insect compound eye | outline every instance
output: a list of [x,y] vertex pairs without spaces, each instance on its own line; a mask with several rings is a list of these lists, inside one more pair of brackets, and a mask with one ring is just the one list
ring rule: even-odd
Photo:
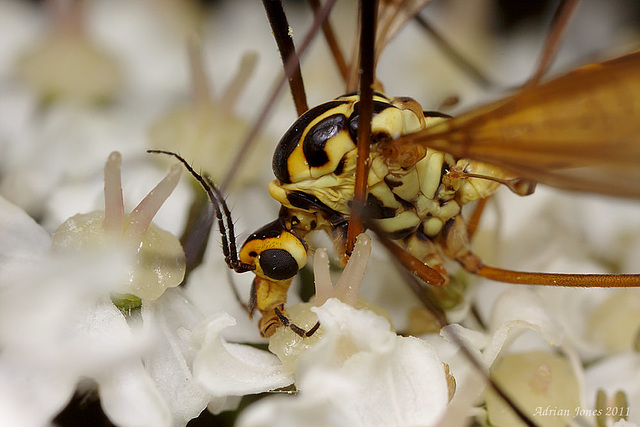
[[240,260],[244,263],[255,265],[254,273],[262,278],[270,280],[285,280],[292,277],[306,264],[308,256],[308,249],[305,242],[285,227],[285,222],[279,218],[258,230],[248,237],[241,249],[239,255]]
[[287,251],[283,249],[274,248],[264,250],[260,255],[259,261],[263,274],[268,277],[275,280],[284,280],[292,277],[298,272],[298,264],[294,257]]

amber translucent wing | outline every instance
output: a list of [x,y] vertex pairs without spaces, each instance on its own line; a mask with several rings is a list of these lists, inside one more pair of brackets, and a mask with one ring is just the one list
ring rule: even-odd
[[465,157],[493,164],[525,178],[564,189],[592,192],[623,197],[640,198],[640,51],[608,61],[579,68],[549,82],[523,91],[515,95],[479,108],[425,130],[398,140],[395,148],[400,155],[425,146],[448,152],[459,158]]

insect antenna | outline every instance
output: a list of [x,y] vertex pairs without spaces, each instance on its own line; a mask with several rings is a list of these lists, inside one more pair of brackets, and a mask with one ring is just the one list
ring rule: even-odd
[[221,236],[222,246],[225,261],[230,268],[239,273],[254,270],[255,266],[250,264],[242,263],[239,258],[237,252],[235,232],[231,215],[225,200],[221,192],[218,188],[208,177],[204,177],[195,171],[185,159],[178,154],[170,151],[160,150],[147,150],[148,153],[169,155],[174,157],[182,163],[187,170],[198,182],[207,194],[212,205],[215,211]]
[[304,85],[300,67],[299,57],[296,52],[291,33],[289,32],[290,27],[284,10],[280,0],[263,0],[262,2],[265,10],[278,47],[285,70],[289,61],[291,61],[291,73],[286,73],[292,95],[297,112],[299,117],[310,108],[308,107]]
[[[258,117],[244,139],[240,144],[235,156],[230,164],[237,166],[229,169],[220,186],[222,190],[226,189],[233,180],[235,176],[246,156],[246,154],[255,138],[266,121],[270,113],[273,109],[271,108],[288,78],[287,76],[292,75],[294,66],[295,66],[293,57],[289,57],[284,67],[285,72],[273,89],[269,96]],[[311,27],[305,36],[298,50],[298,55],[302,56],[307,49],[317,33],[322,24],[326,19],[337,0],[328,0],[315,16]]]
[[[231,214],[225,199],[221,191],[212,181],[207,175],[204,178],[210,189],[214,192],[219,204],[222,209],[222,215],[220,215],[220,210],[216,205],[216,213],[223,238],[223,243],[225,239],[227,248],[226,253],[224,252],[225,246],[225,242],[223,245],[223,252],[226,258],[229,257],[229,261],[227,262],[230,266],[229,262],[236,263],[233,265],[243,264],[239,262],[235,234],[235,226],[232,219]],[[224,218],[226,223],[226,235],[222,232],[225,228],[221,218]],[[248,271],[244,269],[238,272]],[[235,267],[234,270],[238,271]]]

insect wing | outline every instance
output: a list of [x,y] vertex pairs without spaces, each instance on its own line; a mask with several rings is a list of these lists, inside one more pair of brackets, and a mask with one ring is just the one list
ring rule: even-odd
[[399,151],[420,145],[451,153],[455,156],[483,161],[508,170],[522,177],[564,189],[591,192],[630,198],[640,198],[640,51],[605,62],[584,66],[542,85],[527,89],[511,97],[495,102],[396,141]]

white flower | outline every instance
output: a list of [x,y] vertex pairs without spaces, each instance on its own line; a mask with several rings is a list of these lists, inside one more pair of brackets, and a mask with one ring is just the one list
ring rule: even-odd
[[[223,312],[207,320],[179,289],[167,289],[180,283],[184,269],[182,252],[176,238],[157,229],[147,236],[153,215],[176,184],[181,169],[176,168],[143,200],[130,216],[124,219],[119,170],[119,155],[113,153],[105,167],[105,197],[106,213],[79,215],[68,221],[55,237],[57,254],[50,255],[51,237],[20,209],[0,197],[0,348],[0,376],[3,380],[0,389],[0,425],[41,425],[50,421],[69,401],[81,379],[90,378],[98,387],[103,410],[116,425],[184,425],[206,407],[221,410],[238,403],[227,398],[265,391],[290,384],[292,380],[275,356],[261,350],[221,341],[219,332],[234,321]],[[111,302],[114,293],[133,294],[127,316]],[[221,366],[234,366],[231,372],[224,370],[216,377],[210,372]],[[204,373],[202,382],[193,372],[195,364]],[[139,315],[134,309],[141,305]],[[181,252],[176,255],[175,244]]]
[[293,381],[293,376],[283,368],[282,364],[273,354],[248,346],[230,343],[221,336],[222,329],[235,325],[235,320],[224,312],[210,317],[203,322],[185,339],[194,345],[200,347],[193,364],[194,374],[206,390],[213,396],[219,398],[225,398],[229,396],[238,396],[272,390],[290,385]]
[[[324,330],[324,337],[299,357],[296,372],[296,386],[299,390],[296,396],[272,397],[256,404],[244,413],[239,422],[239,426],[265,426],[277,424],[285,426],[306,425],[309,420],[319,426],[343,425],[362,426],[434,425],[445,409],[448,401],[447,382],[443,366],[433,348],[418,338],[396,336],[385,319],[367,310],[357,310],[335,299],[331,299],[315,310]],[[319,417],[314,420],[311,415]]]
[[[320,307],[310,308],[316,314],[321,326],[317,333],[310,338],[291,341],[291,331],[281,328],[272,338],[270,349],[280,355],[290,369],[295,366],[295,384],[298,391],[296,396],[271,397],[256,404],[243,413],[239,422],[240,426],[264,426],[277,424],[285,426],[306,425],[330,426],[335,425],[374,426],[434,425],[445,410],[449,397],[445,368],[432,347],[418,338],[397,336],[393,331],[387,319],[365,309],[357,309],[331,296],[340,296],[352,304],[356,303],[359,287],[370,252],[371,241],[364,235],[359,238],[353,254],[336,288],[331,287],[324,253],[314,264],[319,298],[328,299]],[[307,317],[298,317],[294,306],[289,309],[291,320],[308,329],[314,322]],[[300,346],[299,350],[291,351],[290,346]],[[288,358],[295,358],[295,362],[286,362]],[[308,306],[301,311],[310,311]]]
[[[636,351],[628,351],[604,359],[586,368],[585,382],[589,408],[596,408],[596,395],[599,390],[604,391],[608,401],[603,411],[608,407],[621,409],[617,414],[629,415],[627,420],[637,425],[640,424],[640,414],[637,410],[640,406],[640,354]],[[619,392],[623,392],[627,402],[613,402],[612,397]]]

